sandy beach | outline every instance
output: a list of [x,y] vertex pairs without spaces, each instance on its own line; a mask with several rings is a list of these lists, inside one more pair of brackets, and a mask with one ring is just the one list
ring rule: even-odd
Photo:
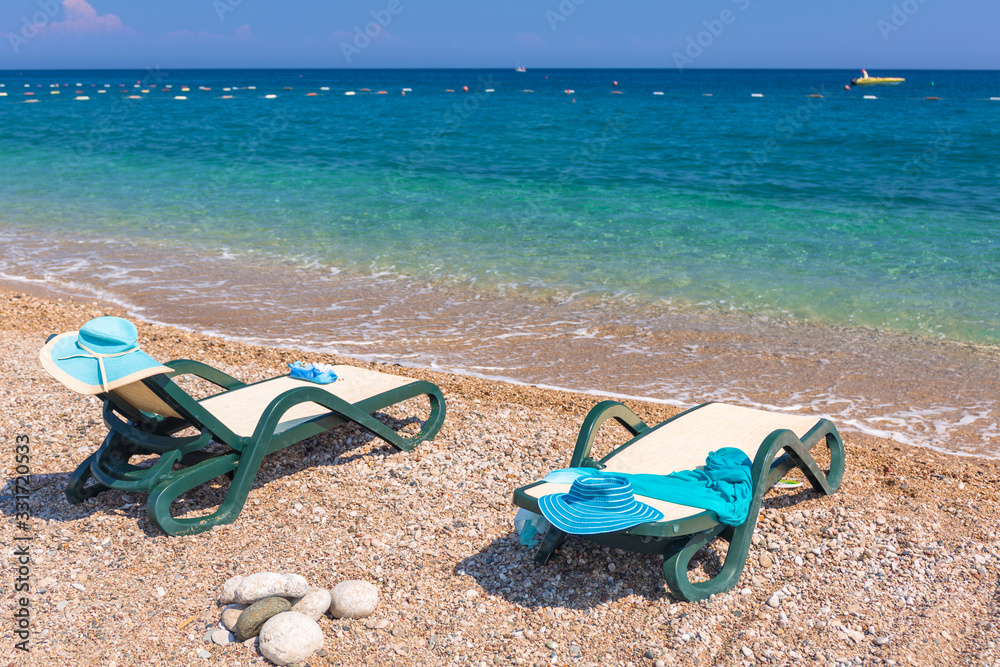
[[[6,476],[0,506],[8,566],[0,584],[4,665],[246,665],[266,663],[256,649],[237,644],[215,646],[204,638],[220,621],[219,588],[233,575],[289,570],[326,589],[351,578],[369,581],[379,589],[380,605],[366,620],[321,619],[326,646],[307,665],[655,665],[813,664],[818,665],[1000,665],[1000,502],[998,461],[947,455],[849,431],[844,433],[848,464],[840,493],[822,498],[806,486],[767,495],[748,563],[737,588],[700,604],[679,602],[665,589],[659,560],[570,538],[547,566],[539,568],[513,533],[512,490],[568,463],[582,418],[599,398],[335,356],[259,347],[137,321],[142,348],[160,360],[187,358],[204,361],[248,382],[280,374],[295,359],[360,365],[435,382],[447,397],[448,417],[436,439],[409,453],[398,452],[353,427],[342,427],[267,457],[237,522],[191,537],[167,537],[146,519],[144,496],[107,492],[84,504],[68,506],[63,493],[69,475],[106,435],[97,399],[73,394],[43,372],[36,357],[48,334],[74,330],[95,315],[126,315],[113,305],[53,298],[0,290],[1,449]],[[11,485],[18,436],[31,443],[30,654],[15,650],[15,535],[25,534],[16,524]],[[662,421],[681,409],[658,404],[627,401],[648,424]],[[419,415],[424,405],[406,405],[386,418]],[[600,446],[609,447],[625,433],[609,426]],[[711,570],[717,558],[706,552],[701,567]]]

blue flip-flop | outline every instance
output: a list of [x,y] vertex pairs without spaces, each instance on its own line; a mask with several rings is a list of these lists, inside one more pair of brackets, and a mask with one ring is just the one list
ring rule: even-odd
[[337,380],[337,375],[333,372],[332,368],[323,364],[304,364],[297,360],[296,362],[289,364],[290,374],[292,378],[304,380],[320,384],[328,384]]

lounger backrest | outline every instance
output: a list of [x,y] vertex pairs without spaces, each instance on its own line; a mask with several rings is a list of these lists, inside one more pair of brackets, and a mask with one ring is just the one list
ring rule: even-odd
[[792,430],[800,439],[820,421],[820,417],[781,414],[719,403],[712,403],[694,410],[675,420],[666,422],[640,438],[614,452],[604,461],[607,471],[627,473],[669,474],[678,471],[694,469],[705,464],[709,453],[724,447],[740,448],[752,461],[765,438],[776,429]]
[[133,407],[144,412],[160,415],[164,417],[171,417],[180,418],[181,416],[158,396],[142,381],[139,381],[113,389],[111,393],[116,400]]

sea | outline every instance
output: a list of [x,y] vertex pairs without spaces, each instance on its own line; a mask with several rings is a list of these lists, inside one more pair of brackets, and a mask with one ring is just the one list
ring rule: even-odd
[[9,285],[122,305],[133,317],[243,341],[344,355],[543,386],[686,406],[714,400],[829,417],[839,428],[960,455],[1000,455],[1000,71],[871,71],[872,76],[905,76],[902,86],[847,86],[860,72],[844,70],[509,69],[0,71],[0,279]]

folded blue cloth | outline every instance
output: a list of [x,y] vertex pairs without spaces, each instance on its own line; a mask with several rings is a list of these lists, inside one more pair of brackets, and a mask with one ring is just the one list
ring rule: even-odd
[[703,469],[681,471],[666,475],[612,473],[592,468],[570,468],[555,470],[545,477],[542,481],[554,483],[571,483],[579,477],[612,475],[625,477],[631,482],[634,494],[687,506],[708,510],[716,514],[719,522],[728,525],[740,525],[746,520],[752,495],[752,484],[751,477],[752,463],[745,453],[735,448],[722,448],[709,454]]
[[331,367],[320,364],[302,364],[302,362],[297,361],[289,365],[291,378],[305,380],[320,384],[328,384],[336,381],[337,376],[333,371]]

